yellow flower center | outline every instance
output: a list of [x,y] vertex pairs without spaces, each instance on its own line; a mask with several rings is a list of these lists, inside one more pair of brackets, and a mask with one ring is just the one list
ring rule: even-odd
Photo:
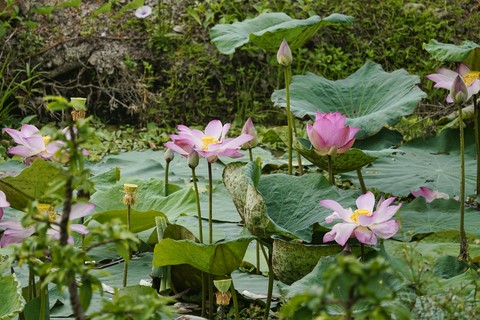
[[211,144],[219,143],[219,140],[215,139],[215,137],[211,136],[205,136],[201,138],[203,145],[201,149],[205,151],[208,150],[208,146]]
[[51,137],[49,136],[44,136],[42,137],[45,144],[46,145],[51,141]]
[[350,219],[357,223],[358,223],[358,217],[361,216],[371,216],[372,214],[373,213],[368,210],[364,209],[357,209],[351,214]]
[[462,79],[466,85],[468,87],[472,85],[475,80],[480,79],[480,71],[468,71],[462,78]]
[[57,216],[55,210],[55,209],[52,205],[43,203],[39,203],[37,206],[38,211],[43,215],[44,214],[48,213],[50,223],[56,221]]

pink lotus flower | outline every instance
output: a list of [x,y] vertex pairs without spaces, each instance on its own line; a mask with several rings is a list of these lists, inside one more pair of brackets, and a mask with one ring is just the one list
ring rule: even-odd
[[258,144],[258,134],[251,118],[250,116],[245,123],[242,129],[242,134],[247,134],[253,136],[253,139],[241,145],[242,150],[243,149],[250,149],[255,148]]
[[433,190],[427,187],[420,187],[418,191],[411,192],[412,195],[417,198],[418,197],[423,197],[426,199],[426,203],[430,203],[436,199],[449,199],[449,195],[445,193],[440,192],[436,190]]
[[344,220],[334,225],[331,231],[325,234],[322,242],[327,242],[335,240],[338,244],[344,246],[348,239],[353,236],[357,238],[361,243],[373,245],[377,244],[377,237],[384,239],[390,238],[396,234],[399,228],[398,223],[394,220],[390,220],[402,205],[392,206],[389,205],[395,200],[395,196],[384,200],[383,196],[378,203],[375,211],[373,211],[375,203],[375,198],[372,192],[367,192],[356,199],[357,209],[353,212],[351,208],[345,209],[335,201],[331,200],[324,200],[320,201],[321,205],[334,211],[332,215],[328,216],[325,220],[327,223],[331,223],[335,220]]
[[9,205],[11,204],[7,201],[5,193],[2,191],[0,191],[0,220],[3,216],[3,208],[11,206]]
[[[5,230],[0,241],[0,247],[4,247],[12,243],[21,243],[26,238],[34,234],[36,229],[32,226],[27,228],[23,227],[20,221],[14,220],[7,220],[3,221],[0,221],[0,228],[4,228]],[[70,221],[83,217],[91,213],[94,209],[95,205],[91,203],[80,202],[72,205],[70,216]],[[70,224],[70,230],[71,230],[80,234],[88,234],[88,230],[86,226],[82,224]],[[59,239],[60,237],[59,225],[51,225],[51,228],[46,232],[54,239]],[[51,219],[58,222],[60,216],[54,215]],[[69,243],[73,244],[73,238],[69,236]]]
[[44,137],[41,135],[39,129],[32,125],[23,124],[20,131],[14,129],[6,128],[3,130],[9,134],[18,145],[8,150],[9,154],[17,155],[25,158],[27,164],[28,164],[37,157],[39,157],[48,160],[52,159],[57,151],[63,146],[63,142],[57,141],[49,142],[50,138],[46,136]]
[[322,114],[321,112],[316,112],[316,119],[313,125],[307,124],[307,134],[315,152],[322,156],[330,155],[331,156],[336,156],[349,150],[352,146],[355,140],[354,135],[361,129],[357,128],[352,128],[348,126],[345,126],[346,115],[341,115],[339,112]]
[[[467,96],[467,100],[480,91],[480,71],[471,71],[468,66],[462,63],[458,67],[456,72],[448,69],[442,68],[438,69],[436,74],[430,74],[425,77],[435,82],[434,88],[443,88],[449,90],[451,90],[455,80],[457,76],[461,77],[467,87],[468,94]],[[453,103],[453,99],[450,93],[445,100],[449,103]]]
[[205,132],[195,129],[191,129],[183,125],[179,125],[178,128],[180,132],[176,135],[170,135],[170,137],[173,141],[167,142],[165,146],[187,158],[194,150],[201,156],[206,158],[210,164],[214,162],[221,156],[236,158],[244,156],[238,151],[241,145],[253,139],[253,136],[246,134],[242,134],[235,138],[226,138],[226,135],[230,127],[229,123],[222,126],[221,120],[213,120],[205,127]]

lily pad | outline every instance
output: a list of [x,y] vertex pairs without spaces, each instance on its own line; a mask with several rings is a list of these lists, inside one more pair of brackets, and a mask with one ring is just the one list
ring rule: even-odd
[[458,62],[464,62],[468,65],[474,70],[480,70],[480,45],[474,42],[468,40],[463,42],[459,45],[442,43],[436,40],[431,39],[428,44],[424,44],[424,49],[428,51],[434,58],[441,61]]
[[[61,174],[61,169],[51,162],[39,159],[37,159],[28,167],[21,171],[21,173],[14,177],[7,177],[0,179],[0,189],[5,193],[10,204],[14,208],[20,210],[25,209],[32,200],[47,201],[45,192],[50,188],[51,181],[57,181]],[[63,194],[63,191],[60,189],[55,192],[58,194]]]
[[[307,115],[314,119],[317,111],[325,112],[339,112],[347,116],[346,125],[362,129],[355,135],[359,139],[374,135],[387,125],[393,125],[403,117],[412,113],[422,98],[426,97],[425,93],[417,87],[420,81],[418,76],[408,74],[408,72],[402,69],[391,72],[385,72],[380,65],[369,61],[352,75],[342,80],[330,80],[312,73],[294,76],[290,87],[291,101],[291,112],[300,119]],[[276,107],[286,108],[285,89],[274,91],[271,99]]]
[[291,49],[293,50],[300,47],[318,31],[323,26],[334,24],[346,23],[351,24],[353,21],[353,17],[340,14],[333,14],[323,19],[316,15],[304,20],[293,19],[284,13],[277,12],[275,13],[263,13],[252,19],[247,19],[241,22],[236,22],[232,24],[219,24],[213,27],[210,31],[211,40],[216,46],[219,51],[224,54],[230,54],[234,53],[236,48],[240,47],[250,41],[261,48],[273,52],[277,51],[283,39],[287,40]]
[[[401,196],[406,196],[411,192],[417,190],[422,186],[426,186],[432,189],[448,194],[452,197],[460,193],[460,158],[458,129],[446,129],[436,136],[427,139],[419,138],[411,141],[397,149],[390,149],[387,156],[376,160],[372,165],[362,169],[363,177],[367,186],[376,188],[390,194]],[[465,130],[466,194],[473,194],[476,182],[476,169],[474,135],[472,130]],[[344,175],[352,179],[356,179],[355,175],[348,174]]]
[[[136,202],[131,208],[139,212],[158,211],[166,215],[170,222],[174,222],[176,218],[183,214],[190,215],[196,215],[195,194],[191,188],[186,188],[182,189],[174,185],[169,185],[170,194],[164,197],[164,181],[159,179],[142,180],[134,179],[127,179],[96,192],[91,196],[91,202],[96,203],[95,214],[95,219],[99,218],[101,213],[105,215],[116,215],[120,211],[126,211],[126,207],[122,202],[123,194],[123,182],[133,183],[138,185],[137,198]],[[108,213],[108,211],[116,211],[113,213]]]
[[[352,148],[346,152],[335,157],[332,157],[332,167],[334,173],[342,173],[356,170],[376,160],[376,158],[367,155],[361,150]],[[313,150],[310,141],[303,139],[298,139],[299,143],[295,144],[295,149],[304,157],[319,168],[326,171],[328,170],[328,160],[326,156],[321,156]]]
[[7,274],[0,277],[0,286],[3,290],[0,290],[0,301],[3,301],[0,305],[0,319],[12,319],[20,313],[25,305],[25,300],[22,295],[22,290],[20,282],[17,279],[14,274]]
[[[395,215],[395,219],[399,221],[401,226],[400,233],[394,237],[400,240],[409,241],[416,235],[426,235],[431,233],[449,231],[458,231],[460,218],[460,205],[458,201],[451,199],[438,199],[427,205],[424,198],[421,197],[402,207],[400,211]],[[471,208],[465,208],[465,229],[467,233],[480,238],[480,216],[477,211]]]

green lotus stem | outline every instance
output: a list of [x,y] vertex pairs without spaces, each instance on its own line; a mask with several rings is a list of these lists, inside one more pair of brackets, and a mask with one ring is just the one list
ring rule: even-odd
[[209,298],[209,319],[212,319],[214,314],[214,298],[213,281],[212,276],[209,272],[208,276],[208,280]]
[[[28,294],[29,300],[29,301],[36,297],[36,290],[35,277],[34,275],[32,266],[29,266],[29,287],[28,291],[29,295]],[[13,271],[12,273],[14,273]]]
[[[256,245],[256,264],[257,274],[261,274],[260,267],[260,247],[261,245],[257,240]],[[249,157],[250,161],[253,161],[253,155],[252,148],[250,148],[248,149],[249,153]]]
[[[297,160],[299,172],[299,174],[301,177],[304,173],[303,167],[301,154],[297,152]],[[297,129],[295,123],[295,119],[292,114],[292,121],[294,137],[293,139],[296,141],[296,137],[298,136],[297,131]]]
[[[194,189],[196,195],[197,217],[198,217],[199,239],[200,243],[203,243],[203,232],[202,219],[200,202],[199,197],[199,192],[196,175],[195,168],[196,167],[192,167],[191,169],[192,173],[192,177],[193,181]],[[201,299],[202,303],[201,310],[201,316],[204,317],[206,312],[206,288],[204,278],[204,272],[202,272],[202,286]]]
[[239,308],[237,296],[236,291],[234,287],[233,280],[230,287],[230,289],[233,301],[234,307],[235,316],[235,320],[240,320]]
[[475,190],[477,197],[480,193],[480,125],[479,127],[480,119],[480,113],[478,109],[478,94],[474,94],[476,95],[473,95],[474,117],[475,134],[476,156],[477,163],[476,178],[476,192]]
[[[44,287],[46,288],[41,288],[40,293],[40,320],[46,320],[47,318],[46,316],[47,312],[47,307],[46,307],[48,303],[47,295],[48,293],[48,285]],[[49,320],[49,315],[48,317]]]
[[[124,263],[123,280],[123,287],[125,287],[127,286],[128,268],[129,260],[131,257],[131,252],[129,248],[129,259],[125,259]],[[130,233],[131,227],[131,206],[129,205],[127,205],[127,229]]]
[[273,254],[272,250],[274,249],[269,248],[268,257],[268,267],[269,271],[268,274],[268,282],[267,299],[266,303],[264,316],[264,320],[268,320],[272,297],[273,291],[274,274],[273,271]]
[[463,119],[462,108],[462,104],[458,104],[459,114],[460,145],[461,165],[461,174],[460,197],[460,249],[459,260],[464,261],[468,260],[468,245],[465,230],[464,220],[465,212],[465,155],[464,136]]
[[335,185],[334,175],[333,171],[333,167],[332,156],[331,155],[327,155],[328,167],[328,172],[329,180],[332,185]]
[[201,317],[205,317],[206,313],[206,293],[205,276],[205,272],[202,271],[201,274],[202,289],[201,294]]
[[166,161],[165,176],[165,180],[164,193],[165,197],[167,197],[169,193],[168,191],[168,187],[169,171],[169,166],[170,162],[168,161]]
[[357,176],[358,177],[362,192],[365,193],[367,192],[367,189],[364,181],[363,176],[361,172],[361,168],[357,168],[356,170]]
[[365,247],[363,243],[360,243],[360,250],[361,256],[360,261],[363,261],[361,262],[365,261]]
[[200,202],[199,197],[199,192],[196,175],[195,171],[195,167],[191,169],[192,173],[192,176],[195,194],[196,194],[197,218],[198,216],[199,239],[200,243],[203,243],[203,234],[202,219]]
[[257,274],[261,274],[260,261],[260,248],[261,244],[257,241],[256,242],[256,272]]
[[209,244],[213,244],[213,226],[212,222],[213,218],[213,194],[212,196],[213,190],[213,181],[212,170],[212,166],[210,162],[208,162],[208,177],[209,181],[208,188],[209,201],[208,214],[209,234]]
[[293,128],[292,117],[290,107],[290,90],[291,68],[290,66],[283,67],[284,71],[285,84],[286,96],[286,112],[287,116],[288,134],[287,152],[288,154],[288,175],[292,175],[293,171],[292,164],[292,157],[293,153],[292,149],[293,141],[293,135],[292,126]]

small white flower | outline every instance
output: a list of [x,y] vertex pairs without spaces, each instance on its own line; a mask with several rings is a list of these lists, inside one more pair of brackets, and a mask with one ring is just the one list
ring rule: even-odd
[[138,8],[137,8],[135,12],[135,16],[138,18],[143,19],[149,16],[152,12],[152,8],[149,6],[142,6]]

